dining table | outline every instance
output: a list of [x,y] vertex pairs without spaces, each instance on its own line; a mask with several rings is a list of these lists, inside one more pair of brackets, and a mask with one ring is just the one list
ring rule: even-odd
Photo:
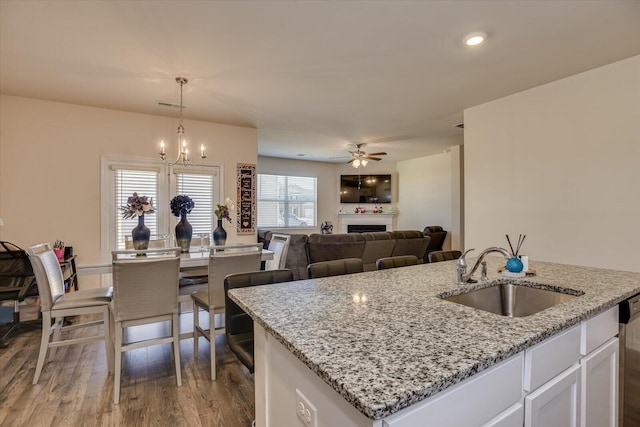
[[[226,248],[231,248],[234,246],[211,246],[205,251],[191,251],[187,253],[182,253],[180,257],[180,268],[208,267],[210,251],[212,249],[220,251]],[[97,264],[79,265],[78,268],[78,275],[89,275],[110,274],[112,270],[112,261],[110,260],[107,262]],[[266,249],[262,249],[261,261],[273,260],[274,252]],[[130,250],[132,257],[136,255],[136,250]]]

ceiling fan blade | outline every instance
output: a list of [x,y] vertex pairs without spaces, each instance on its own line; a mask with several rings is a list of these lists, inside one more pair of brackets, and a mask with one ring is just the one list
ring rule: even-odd
[[388,155],[387,154],[386,152],[377,152],[373,153],[368,153],[369,156]]
[[355,159],[352,159],[347,162],[348,164],[353,162]]
[[380,161],[381,159],[382,158],[374,157],[366,156],[366,159],[369,160]]

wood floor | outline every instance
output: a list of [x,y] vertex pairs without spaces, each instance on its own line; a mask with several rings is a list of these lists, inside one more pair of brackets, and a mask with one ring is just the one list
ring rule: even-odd
[[[19,333],[9,338],[9,348],[0,349],[0,426],[196,426],[249,427],[254,417],[254,378],[229,350],[224,335],[217,336],[216,349],[218,363],[217,380],[213,382],[209,380],[209,343],[200,337],[199,358],[195,360],[193,352],[193,339],[180,340],[183,386],[177,387],[169,344],[129,351],[123,355],[123,364],[120,405],[113,405],[113,375],[109,375],[103,341],[58,348],[54,361],[46,363],[37,386],[31,384],[35,370],[41,333],[39,329]],[[70,332],[73,337],[96,334],[99,326]]]

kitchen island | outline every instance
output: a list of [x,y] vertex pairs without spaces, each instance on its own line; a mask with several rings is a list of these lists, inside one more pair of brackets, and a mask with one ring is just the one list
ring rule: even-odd
[[[526,398],[541,385],[529,369],[539,363],[535,357],[538,346],[559,337],[573,349],[575,342],[582,348],[589,320],[603,313],[608,319],[608,334],[618,302],[640,292],[640,274],[532,261],[530,265],[538,271],[536,276],[519,279],[506,279],[496,272],[503,258],[489,257],[489,283],[459,287],[454,284],[454,262],[445,262],[335,277],[232,290],[229,296],[254,318],[256,347],[256,420],[258,426],[393,426],[438,424],[428,413],[415,415],[416,410],[490,373],[477,396],[466,396],[466,406],[444,405],[451,410],[452,421],[461,412],[469,412],[476,425],[493,420],[485,410],[493,402],[507,402],[505,408],[491,408],[496,414],[514,404],[524,406]],[[562,289],[581,295],[567,302],[526,317],[509,318],[440,299],[473,287],[487,286],[496,280]],[[492,389],[501,392],[510,388],[520,395],[502,398],[494,395]],[[551,357],[565,350],[550,346]],[[506,384],[510,378],[518,377],[519,383]],[[401,422],[413,417],[413,422]],[[572,392],[580,392],[576,385]]]

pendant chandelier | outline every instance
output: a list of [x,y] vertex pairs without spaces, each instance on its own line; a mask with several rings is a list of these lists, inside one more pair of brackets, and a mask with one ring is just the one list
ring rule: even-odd
[[[183,86],[189,81],[183,77],[176,77],[176,81],[180,86],[180,102],[179,107],[180,109],[179,124],[177,131],[178,138],[177,139],[178,146],[177,148],[178,152],[175,161],[168,161],[166,158],[165,144],[162,140],[159,154],[163,162],[172,166],[178,164],[185,166],[194,165],[190,159],[188,146],[185,137],[185,130],[183,124]],[[200,150],[200,155],[201,161],[197,164],[203,164],[205,157],[204,145],[201,145]]]

